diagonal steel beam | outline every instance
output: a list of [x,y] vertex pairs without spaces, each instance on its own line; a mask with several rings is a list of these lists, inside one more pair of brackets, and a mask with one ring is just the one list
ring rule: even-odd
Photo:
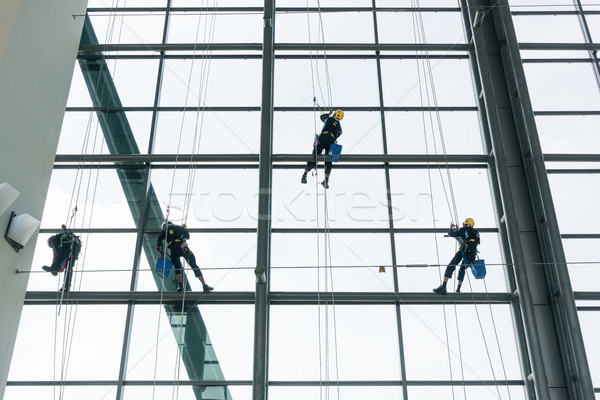
[[[110,153],[114,155],[139,155],[140,151],[124,111],[102,111],[106,108],[122,107],[118,92],[105,62],[98,51],[99,59],[92,61],[79,61],[81,70],[94,106],[98,107],[97,116]],[[186,305],[182,301],[163,305],[173,329],[189,379],[198,380],[210,379],[223,380],[224,376],[216,357],[204,322],[197,305]],[[117,169],[117,174],[134,220],[139,230],[142,224],[146,228],[159,229],[164,217],[160,204],[149,178],[149,169],[139,161],[140,169]],[[140,230],[137,235],[143,235],[141,246],[152,269],[157,259],[154,238]],[[90,20],[86,15],[81,41],[81,45],[98,45],[98,41]],[[159,291],[174,292],[177,287],[174,277],[163,280],[153,273],[152,274]],[[211,393],[211,398],[227,400],[231,398],[229,390]],[[204,387],[194,387],[196,398],[203,399]],[[180,324],[172,322],[185,320],[185,329],[180,332]],[[186,281],[187,291],[192,290]]]

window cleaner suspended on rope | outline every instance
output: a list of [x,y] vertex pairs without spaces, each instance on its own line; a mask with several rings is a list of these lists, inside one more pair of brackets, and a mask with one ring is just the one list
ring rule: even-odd
[[473,227],[475,221],[471,218],[465,218],[463,225],[459,230],[457,226],[451,223],[448,235],[457,239],[461,246],[446,268],[442,285],[432,291],[436,293],[444,295],[448,293],[446,287],[448,282],[460,261],[461,265],[457,278],[457,287],[456,292],[459,293],[465,275],[465,271],[467,267],[472,265],[478,252],[477,247],[480,243],[480,237],[478,232]]
[[50,272],[54,276],[61,272],[66,270],[63,285],[60,291],[68,292],[71,284],[74,263],[78,258],[81,248],[81,241],[79,236],[73,234],[72,230],[67,230],[65,225],[62,225],[62,232],[59,233],[48,238],[48,246],[53,249],[53,261],[51,266],[42,266],[43,271]]
[[[316,166],[317,156],[325,151],[326,154],[330,154],[331,149],[336,142],[338,138],[342,133],[342,130],[340,122],[344,117],[344,113],[340,108],[334,112],[331,109],[328,114],[323,114],[319,117],[324,123],[321,133],[316,139],[313,145],[314,146],[312,154],[314,158],[314,160],[307,163],[306,167],[301,179],[301,183],[306,184],[307,182],[307,173]],[[332,160],[335,156],[330,155],[330,160],[325,162],[325,178],[322,184],[326,189],[329,188],[328,182],[332,167]],[[341,146],[339,146],[338,157],[341,150]]]
[[201,271],[196,262],[195,256],[187,244],[186,239],[190,239],[190,235],[185,224],[181,226],[176,225],[169,221],[168,223],[164,222],[161,228],[161,232],[157,239],[156,250],[161,254],[161,258],[165,256],[163,246],[166,243],[166,255],[169,256],[175,270],[178,282],[177,291],[183,291],[182,272],[183,268],[181,262],[180,257],[184,257],[186,261],[192,268],[196,277],[200,280],[203,286],[203,292],[211,292],[214,288],[207,285]]

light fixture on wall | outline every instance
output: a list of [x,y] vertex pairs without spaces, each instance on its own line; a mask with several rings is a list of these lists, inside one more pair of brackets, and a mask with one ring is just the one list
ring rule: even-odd
[[24,248],[24,246],[39,227],[41,222],[28,214],[23,214],[17,215],[12,211],[5,235],[5,238],[16,252]]
[[20,194],[20,193],[9,184],[5,182],[6,183],[0,183],[0,215],[4,213],[8,208]]

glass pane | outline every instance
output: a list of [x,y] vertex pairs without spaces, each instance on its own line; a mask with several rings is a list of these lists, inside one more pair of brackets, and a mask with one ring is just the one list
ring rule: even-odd
[[[391,251],[388,233],[367,234],[330,234],[330,247],[326,256],[324,251],[325,241],[325,234],[276,234],[272,236],[272,276],[271,289],[275,291],[328,291],[332,291],[383,292],[393,291],[393,273],[379,273],[379,266],[391,265]],[[333,265],[331,269],[325,270],[324,265]]]
[[511,386],[508,389],[506,385],[498,384],[479,387],[470,387],[460,386],[450,387],[446,386],[426,387],[409,387],[408,392],[410,400],[427,400],[435,398],[460,398],[488,400],[508,398],[515,400],[523,400],[527,399],[524,388],[519,386],[515,387]]
[[[328,378],[332,380],[400,380],[400,365],[398,348],[397,329],[394,306],[321,306],[320,312],[317,306],[271,306],[270,357],[269,364],[278,367],[269,369],[269,380],[292,380],[297,381],[316,380]],[[319,340],[321,340],[321,353],[319,353]],[[362,346],[361,342],[369,345]]]
[[74,71],[72,79],[67,103],[67,107],[92,107],[92,101],[90,97],[88,89],[85,82],[78,61],[74,67]]
[[75,398],[101,399],[106,398],[114,398],[116,391],[116,386],[95,386],[87,385],[81,386],[65,385],[61,386],[58,382],[56,385],[42,386],[6,386],[4,393],[3,400],[41,399],[64,398],[64,399]]
[[600,269],[600,265],[594,260],[597,260],[597,250],[600,245],[600,240],[596,239],[563,239],[563,245],[568,264],[569,274],[572,287],[574,291],[598,291],[597,279],[595,278],[599,275]]
[[161,97],[161,106],[186,106],[190,107],[199,106],[260,106],[261,64],[260,60],[227,60],[215,59],[211,60],[195,59],[178,60],[165,60],[165,69]]
[[532,104],[534,111],[579,110],[593,110],[597,109],[596,105],[600,103],[600,96],[591,65],[579,64],[525,64],[524,68]]
[[[566,234],[597,233],[600,222],[600,214],[589,211],[597,208],[597,195],[596,188],[598,188],[600,183],[600,175],[567,174],[569,175],[553,174],[549,176],[551,190],[560,230],[562,234]],[[577,188],[576,193],[571,188]]]
[[[181,324],[180,312],[175,305],[172,312],[168,314],[164,312],[163,306],[146,306],[138,305],[135,309],[127,375],[127,379],[133,380],[142,379],[174,379],[177,368],[182,358],[178,379],[183,381],[191,379],[222,380],[251,379],[253,338],[248,332],[252,332],[254,320],[252,305],[210,305],[192,306]],[[177,343],[185,343],[186,354],[206,358],[204,363],[178,356]],[[195,362],[197,366],[195,376],[185,365],[191,366]],[[227,322],[222,320],[223,315],[228,315]],[[198,326],[206,327],[198,332]],[[198,346],[205,346],[202,351]]]
[[[352,0],[344,1],[342,5],[338,0],[311,0],[300,2],[293,0],[277,0],[276,7],[293,7],[300,6],[305,8],[308,7],[312,7],[312,8],[320,6],[321,7],[372,7],[372,0]],[[303,8],[298,8],[301,10]]]
[[[135,224],[117,172],[113,170],[106,169],[100,170],[83,169],[79,170],[53,170],[41,225],[42,228],[59,229],[62,224],[66,224],[70,229],[83,229],[92,226],[96,228],[133,228]],[[72,220],[74,208],[78,207],[75,216]],[[129,170],[130,175],[139,172],[134,170]],[[130,190],[136,189],[129,185]]]
[[[135,233],[128,233],[92,234],[84,232],[80,234],[82,249],[78,259],[74,266],[74,271],[71,289],[87,291],[127,291],[130,287],[133,258],[136,239]],[[33,273],[30,277],[28,284],[28,290],[57,290],[62,286],[65,272],[59,274],[58,280],[46,272],[41,272],[41,265],[51,265],[53,254],[52,250],[47,246],[47,239],[53,234],[39,234],[32,269]]]
[[269,399],[282,400],[297,400],[322,398],[352,400],[361,400],[370,398],[385,399],[394,399],[403,400],[402,387],[372,386],[340,386],[334,385],[324,386],[307,386],[276,387],[271,386],[269,389]]
[[[95,112],[66,112],[64,118],[58,147],[57,154],[110,154],[106,144],[104,132],[99,124],[97,116]],[[123,114],[134,136],[135,142],[140,153],[147,153],[152,114],[145,112],[128,112]]]
[[[198,265],[207,283],[219,291],[253,291],[255,287],[254,271],[256,259],[256,234],[232,233],[201,233],[191,232],[189,246],[194,253]],[[150,267],[150,261],[153,266],[158,255],[154,250],[157,234],[147,235],[152,251],[150,255],[143,253],[141,261],[142,265],[138,279],[137,291],[152,291],[161,290],[163,286],[157,286],[154,276]],[[202,283],[196,278],[188,265],[184,265],[189,283],[192,291],[202,291]],[[173,272],[168,279],[175,283],[176,276]]]
[[275,106],[297,106],[312,107],[315,96],[320,106],[326,108],[330,106],[329,96],[332,97],[332,108],[348,106],[375,106],[379,105],[376,64],[374,60],[344,60],[328,59],[326,64],[323,60],[314,60],[311,69],[311,60],[277,59],[275,63],[275,79],[274,102]]
[[600,140],[597,133],[597,127],[600,126],[600,116],[589,115],[587,116],[536,116],[536,124],[542,146],[543,153],[559,153],[557,154],[572,153],[578,154],[587,153],[594,153],[596,149],[600,148]]
[[[551,43],[555,42],[564,43],[582,43],[584,40],[578,16],[574,15],[553,15],[549,16],[543,15],[533,15],[521,16],[518,15],[513,17],[518,42],[543,43]],[[565,7],[561,7],[562,12]]]
[[[315,134],[318,135],[321,131],[323,124],[320,119],[320,113],[317,109],[315,112],[274,112],[274,154],[280,153],[289,154],[311,154]],[[353,112],[345,112],[345,116],[342,122],[343,132],[338,141],[343,147],[342,154],[383,154],[383,149],[380,112]]]
[[460,112],[419,113],[415,112],[386,112],[386,120],[388,148],[389,153],[408,154],[444,154],[444,146],[446,154],[484,154],[477,112]]
[[[495,227],[496,223],[486,170],[470,169],[453,169],[449,170],[432,168],[428,171],[424,169],[416,170],[390,170],[394,224],[396,228],[436,227],[442,230],[447,230],[454,218],[454,208],[457,208],[459,223],[469,216],[475,220],[475,227]],[[449,184],[448,175],[451,179],[452,192]],[[432,188],[430,191],[430,181]]]
[[[125,386],[123,400],[134,400],[144,398],[148,399],[155,398],[160,398],[164,399],[175,398],[179,400],[196,400],[200,397],[193,390],[194,387],[183,382],[176,386]],[[204,386],[199,389],[201,398],[208,399],[229,400],[233,399],[238,400],[250,400],[252,397],[252,388],[248,386]]]
[[123,106],[154,106],[158,67],[158,60],[129,60],[121,59],[114,63],[109,65],[110,73],[114,82],[120,100]]
[[216,112],[212,111],[198,112],[160,112],[158,118],[158,125],[153,154],[191,154],[258,153],[260,133],[260,114],[256,112]]
[[[309,43],[313,44],[326,43],[374,43],[374,37],[373,18],[371,13],[356,13],[352,12],[336,13],[315,13],[298,12],[294,13],[277,13],[275,26],[276,30],[275,38],[277,43]],[[279,1],[276,6],[281,6]]]
[[[430,292],[441,283],[447,265],[458,250],[455,239],[446,236],[446,233],[442,232],[436,235],[432,234],[396,234],[396,252],[399,266],[398,270],[399,292]],[[475,279],[471,271],[467,270],[461,290],[464,293],[477,292],[481,293],[492,292],[507,292],[504,261],[501,254],[499,239],[497,234],[482,233],[481,238],[481,245],[477,247],[480,252],[478,256],[485,261],[487,274],[485,279]],[[454,291],[458,272],[460,267],[457,267],[448,285],[448,291]]]
[[600,344],[598,343],[597,336],[598,331],[597,328],[600,324],[600,312],[579,312],[578,314],[585,346],[590,370],[594,387],[600,386],[600,359],[594,355],[600,354]]
[[[461,15],[459,12],[421,12],[417,13],[401,12],[379,12],[377,15],[379,38],[380,43],[448,43],[452,44],[465,42],[464,34]],[[450,2],[444,6],[456,6],[456,2]],[[425,37],[419,35],[423,28]],[[378,0],[377,6],[382,8],[382,6]],[[427,6],[431,6],[430,2],[427,2]]]
[[[120,12],[114,13],[100,12],[102,13],[90,13],[90,18],[99,43],[135,43],[139,44],[154,43],[160,43],[162,40],[162,35],[164,24],[165,14],[157,12],[152,14],[148,13],[140,14],[138,13],[132,14]],[[133,6],[133,5],[127,2],[127,6]],[[110,5],[104,5],[105,7]]]
[[[600,16],[596,15],[587,15],[585,16],[592,39],[592,43],[597,43],[600,39]],[[584,7],[587,11],[590,7]],[[596,5],[596,11],[598,11],[598,7]]]
[[[492,379],[503,380],[522,379],[511,314],[509,305],[488,305],[477,305],[477,314],[475,305],[445,305],[401,306],[403,336],[407,374],[407,379],[430,380],[438,379],[467,380],[479,380]],[[468,336],[468,340],[463,339]]]
[[[329,228],[351,227],[360,228],[389,227],[385,180],[384,171],[338,169],[331,172],[326,200]],[[324,178],[324,172],[321,163],[318,177],[309,176],[309,185],[299,185],[299,179],[304,170],[275,170],[273,176],[273,227],[325,227],[325,200],[323,188],[320,184]]]
[[[211,13],[210,14],[195,12],[188,13],[176,13],[171,15],[168,39],[168,43],[198,43],[197,54],[204,54],[204,57],[210,57],[210,53],[204,53],[201,43],[237,43],[262,42],[263,15],[260,13],[249,14]],[[219,7],[225,5],[219,3]],[[235,26],[235,30],[230,28]]]
[[[170,211],[170,220],[177,224],[186,223],[189,228],[212,227],[255,227],[257,216],[257,204],[258,172],[255,168],[251,170],[233,169],[202,169],[198,170],[180,167],[176,170],[153,170],[152,175],[152,182],[156,195],[165,215],[168,207]],[[230,182],[237,182],[233,186]]]
[[47,380],[115,380],[118,378],[127,305],[78,305],[70,303],[63,303],[59,310],[58,302],[56,306],[24,306],[21,318],[8,379],[32,381]]
[[[427,96],[427,87],[431,91],[432,85],[429,78],[426,85],[425,76],[429,76],[428,68],[424,69],[422,60],[418,63],[414,60],[382,60],[381,64],[384,89],[384,102],[386,107],[403,106],[435,106],[432,95]],[[436,92],[438,106],[473,106],[475,99],[471,75],[469,68],[468,60],[431,60],[431,74],[433,78],[433,86]]]

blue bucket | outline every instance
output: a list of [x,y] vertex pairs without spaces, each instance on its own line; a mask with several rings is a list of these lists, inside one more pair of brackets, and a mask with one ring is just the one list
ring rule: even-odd
[[330,145],[328,153],[330,161],[332,162],[336,162],[339,160],[342,149],[342,145],[341,145],[334,143]]
[[470,267],[475,279],[481,279],[485,278],[486,274],[485,260],[476,259]]
[[168,278],[173,268],[173,263],[168,259],[163,258],[159,258],[156,262],[155,267],[155,272],[159,277],[164,278]]

